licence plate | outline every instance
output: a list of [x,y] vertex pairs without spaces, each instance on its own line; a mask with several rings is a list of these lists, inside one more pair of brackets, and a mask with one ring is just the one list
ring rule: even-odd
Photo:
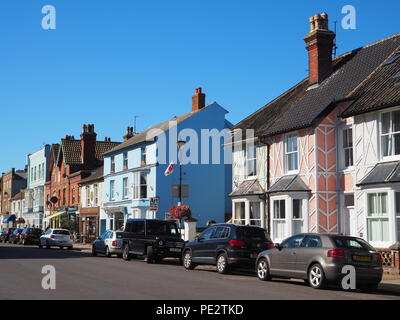
[[364,262],[368,262],[372,261],[372,258],[369,256],[353,256],[353,260],[356,261]]
[[250,254],[250,258],[252,259],[256,259],[258,255],[256,254]]
[[177,248],[170,248],[169,250],[172,252],[181,252],[181,249]]

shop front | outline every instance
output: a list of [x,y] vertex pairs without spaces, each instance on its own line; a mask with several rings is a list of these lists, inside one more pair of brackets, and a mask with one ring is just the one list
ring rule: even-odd
[[119,230],[123,230],[125,223],[125,217],[127,213],[127,211],[126,207],[120,206],[122,207],[112,207],[104,208],[105,211],[107,215],[107,221],[106,225],[108,230],[115,230],[115,231]]
[[81,236],[83,242],[91,242],[95,240],[99,234],[98,230],[99,226],[99,208],[97,207],[95,208],[82,208],[79,213],[78,222],[78,232]]

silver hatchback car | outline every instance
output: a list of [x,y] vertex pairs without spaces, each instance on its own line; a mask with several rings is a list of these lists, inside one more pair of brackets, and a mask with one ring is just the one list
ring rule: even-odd
[[92,249],[92,255],[95,256],[99,253],[109,257],[115,253],[120,259],[122,256],[123,232],[116,231],[106,231],[93,242]]
[[39,248],[42,248],[44,246],[49,249],[53,246],[58,247],[61,249],[66,248],[71,249],[69,250],[73,249],[73,243],[72,236],[69,230],[61,229],[49,229],[40,237],[39,242]]
[[273,277],[284,278],[293,278],[304,279],[312,288],[321,289],[325,287],[329,284],[340,284],[345,274],[342,273],[343,267],[349,265],[354,267],[356,272],[356,288],[366,291],[372,291],[377,288],[382,278],[383,271],[381,255],[371,246],[364,240],[360,238],[330,234],[299,234],[287,239],[280,244],[276,244],[275,248],[261,252],[258,257],[256,263],[256,271],[259,279],[265,281],[269,280]]

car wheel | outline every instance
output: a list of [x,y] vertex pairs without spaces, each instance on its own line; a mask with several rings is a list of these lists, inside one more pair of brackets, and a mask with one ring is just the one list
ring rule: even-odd
[[197,266],[193,263],[192,258],[192,252],[189,250],[187,250],[184,254],[183,260],[183,264],[186,270],[192,270]]
[[227,255],[224,253],[222,254],[220,254],[217,258],[217,271],[221,274],[225,274],[229,273],[229,268]]
[[260,259],[257,265],[257,275],[259,279],[263,281],[267,281],[271,280],[270,272],[269,267],[267,260],[263,258],[264,259]]
[[153,247],[152,246],[148,246],[147,248],[146,261],[149,265],[150,264],[156,263],[156,259],[157,260],[154,255],[153,251]]
[[92,246],[92,256],[97,256],[97,253],[94,246]]
[[321,265],[319,264],[313,264],[309,270],[308,277],[309,284],[312,288],[317,289],[322,289],[326,287],[327,285],[327,281],[325,277],[324,272]]
[[111,257],[111,256],[108,246],[105,248],[105,256],[107,257]]
[[359,289],[364,292],[372,292],[376,291],[379,285],[379,283],[371,283],[369,284],[363,284],[359,285]]
[[123,260],[128,261],[132,258],[131,257],[129,251],[129,245],[127,244],[125,244],[123,248],[123,252],[122,256]]

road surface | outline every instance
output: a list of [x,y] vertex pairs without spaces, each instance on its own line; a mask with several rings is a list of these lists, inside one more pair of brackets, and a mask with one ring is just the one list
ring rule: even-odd
[[[109,299],[174,300],[220,300],[271,299],[275,300],[296,299],[316,300],[321,299],[400,299],[400,287],[382,284],[377,292],[370,294],[358,292],[346,292],[336,288],[332,288],[322,291],[312,289],[300,281],[276,280],[269,282],[261,282],[251,273],[238,273],[231,275],[221,275],[210,268],[200,267],[193,271],[187,271],[172,260],[158,265],[150,265],[141,260],[132,260],[127,262],[117,258],[93,257],[89,253],[55,249],[40,249],[34,246],[26,246],[12,245],[0,243],[0,299]],[[41,284],[44,276],[41,272],[44,265],[54,266],[56,271],[56,290],[44,290]]]

